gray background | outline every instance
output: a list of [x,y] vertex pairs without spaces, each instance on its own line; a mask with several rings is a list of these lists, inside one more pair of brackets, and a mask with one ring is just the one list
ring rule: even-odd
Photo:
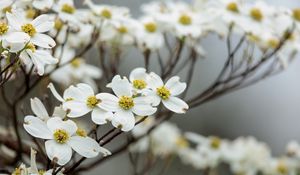
[[[300,60],[297,60],[283,73],[245,89],[224,96],[195,109],[189,111],[187,115],[183,116],[177,116],[172,119],[182,129],[188,131],[194,131],[204,135],[217,135],[228,138],[235,138],[242,135],[245,136],[251,135],[270,145],[274,154],[277,155],[284,152],[284,149],[287,142],[294,139],[300,141],[300,129],[299,125],[300,117]],[[221,57],[225,52],[225,44],[215,39],[206,39],[203,43],[207,53],[207,58],[198,62],[197,69],[198,75],[193,81],[190,94],[205,88],[215,77],[223,64],[225,58]],[[91,172],[95,174],[107,174],[111,175],[120,174],[131,174],[128,157],[124,155],[103,164]],[[134,16],[139,16],[139,6],[148,0],[94,0],[94,2],[104,3],[118,5],[124,5],[130,7]],[[199,174],[190,167],[176,163],[168,170],[167,174]],[[132,68],[143,65],[142,61],[139,62],[133,61],[137,58],[133,55],[128,61],[122,63],[122,74],[127,75]],[[291,7],[299,7],[300,1],[296,0],[267,0],[269,4],[277,5],[283,5]]]

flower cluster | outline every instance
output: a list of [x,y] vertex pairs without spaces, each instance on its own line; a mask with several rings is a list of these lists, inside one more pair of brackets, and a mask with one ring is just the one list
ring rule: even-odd
[[157,109],[156,107],[162,102],[166,108],[176,113],[184,113],[189,108],[186,103],[176,96],[182,93],[186,89],[186,84],[179,81],[179,77],[172,77],[164,84],[160,77],[156,74],[152,72],[148,74],[144,68],[135,68],[130,75],[130,81],[125,77],[122,78],[117,74],[107,86],[111,88],[115,95],[108,93],[101,93],[95,94],[94,90],[87,84],[80,83],[75,86],[71,86],[64,91],[63,97],[59,95],[52,83],[48,86],[54,95],[62,104],[56,108],[51,118],[41,101],[37,98],[31,99],[31,107],[36,116],[29,115],[24,118],[24,128],[30,134],[35,137],[47,140],[45,143],[46,152],[50,160],[54,160],[56,157],[58,165],[63,165],[69,162],[71,158],[73,150],[82,156],[89,158],[94,157],[101,153],[105,155],[110,155],[109,151],[101,147],[94,139],[90,138],[87,131],[77,125],[72,119],[81,117],[91,112],[91,117],[93,122],[98,125],[102,125],[111,122],[113,126],[124,131],[129,131],[133,129],[136,121],[135,116],[146,117],[154,114]]
[[[198,170],[213,170],[218,168],[221,164],[225,164],[229,166],[231,172],[235,174],[252,175],[256,174],[271,175],[287,175],[299,173],[300,169],[299,164],[300,146],[296,141],[291,142],[287,145],[286,154],[280,157],[273,157],[269,148],[265,143],[257,141],[254,137],[240,137],[232,141],[214,136],[207,137],[191,132],[183,132],[174,124],[170,122],[165,122],[157,127],[149,136],[145,137],[135,144],[131,146],[131,150],[133,153],[138,152],[150,152],[155,156],[164,159],[170,156],[178,156],[183,163],[191,166]],[[147,121],[142,124],[137,126],[133,131],[134,136],[137,138],[143,135],[153,126],[154,122],[150,117]],[[167,133],[169,137],[160,137],[166,133]]]

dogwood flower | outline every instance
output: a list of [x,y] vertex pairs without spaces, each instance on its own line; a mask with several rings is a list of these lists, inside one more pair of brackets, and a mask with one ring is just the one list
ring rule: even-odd
[[16,31],[26,33],[30,38],[30,42],[40,47],[45,48],[51,48],[55,46],[55,41],[49,36],[43,33],[50,31],[54,26],[54,22],[49,19],[51,18],[47,15],[41,15],[29,22],[25,19],[25,18],[20,12],[20,11],[15,10],[11,12],[13,13],[8,13],[6,14],[9,25]]
[[146,92],[145,94],[152,97],[152,105],[157,106],[161,102],[163,103],[166,108],[176,113],[184,113],[188,110],[188,106],[184,101],[177,97],[176,96],[181,94],[185,89],[186,87],[186,83],[183,83],[178,80],[181,79],[177,76],[175,76],[171,78],[164,84],[161,78],[156,74],[152,72],[149,75],[149,81],[148,79],[149,86],[151,90]]
[[96,157],[99,153],[103,153],[105,155],[109,155],[110,153],[109,151],[99,146],[97,142],[89,137],[79,136],[76,133],[77,129],[78,129],[76,125],[73,121],[69,120],[63,120],[58,117],[53,117],[48,120],[47,123],[44,122],[40,119],[36,117],[32,116],[26,116],[24,120],[24,127],[27,132],[33,136],[39,138],[47,140],[45,143],[46,152],[50,160],[56,158],[59,165],[64,165],[69,162],[72,156],[72,149],[79,154],[84,157],[89,158]]
[[109,106],[110,106],[112,102],[111,102],[114,97],[114,96],[108,93],[103,93],[95,94],[93,89],[88,85],[86,84],[80,83],[75,86],[71,86],[68,90],[68,93],[71,94],[69,99],[66,100],[63,104],[63,106],[64,110],[68,111],[68,117],[73,118],[81,117],[82,116],[90,112],[91,112],[91,116],[93,121],[97,124],[104,124],[111,120],[113,118],[113,114],[111,110],[106,110],[108,105]]
[[32,43],[28,43],[25,47],[25,48],[20,54],[20,58],[25,65],[31,65],[32,62],[34,65],[39,75],[43,75],[45,71],[45,66],[48,65],[52,65],[58,63],[58,59],[54,58],[48,51],[40,49],[36,49],[36,46]]
[[149,86],[147,82],[148,80],[148,76],[149,76],[145,68],[136,68],[132,70],[129,76],[129,79],[132,85],[133,89],[136,92],[134,93],[138,93],[144,90],[144,89],[148,89]]
[[54,1],[52,0],[34,0],[32,3],[33,7],[35,7],[37,9],[45,11],[51,9],[52,5],[53,7]]
[[107,106],[103,106],[106,110],[115,112],[114,113],[114,117],[112,119],[112,123],[114,127],[120,128],[124,131],[128,131],[132,129],[134,127],[135,123],[135,119],[134,114],[138,115],[139,116],[147,116],[151,115],[155,113],[157,109],[151,106],[149,101],[150,99],[146,96],[142,96],[134,97],[132,86],[129,82],[127,78],[124,77],[123,80],[119,75],[115,75],[110,85],[110,86],[115,94],[117,95],[115,96],[111,96],[111,102],[110,106],[106,105]]

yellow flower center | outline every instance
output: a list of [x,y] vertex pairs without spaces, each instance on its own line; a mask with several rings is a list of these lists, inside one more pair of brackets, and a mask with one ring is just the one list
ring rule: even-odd
[[74,99],[70,97],[70,98],[65,99],[65,101],[70,101],[74,100]]
[[47,172],[44,170],[39,170],[38,173],[38,175],[43,175]]
[[157,88],[156,91],[157,95],[159,96],[164,100],[170,99],[169,98],[171,94],[169,89],[168,89],[164,86]]
[[121,96],[118,103],[119,103],[119,106],[125,110],[128,110],[132,108],[133,106],[134,108],[134,102],[132,97],[125,96]]
[[72,60],[71,63],[72,67],[76,68],[80,67],[80,66],[82,62],[83,61],[79,58],[76,58]]
[[288,168],[284,162],[279,162],[276,168],[278,173],[282,174],[283,175],[288,174]]
[[15,168],[14,173],[13,171],[12,175],[21,175],[22,173],[22,172],[21,168]]
[[134,80],[133,82],[133,86],[137,89],[142,89],[146,88],[147,84],[144,80],[136,79],[138,80]]
[[276,39],[269,39],[267,43],[269,47],[273,48],[277,48],[279,45],[280,41]]
[[28,9],[26,12],[26,18],[32,19],[37,15],[37,11],[33,9]]
[[26,24],[21,27],[22,31],[26,33],[30,36],[32,37],[33,36],[36,34],[36,30],[34,26],[32,24],[28,23],[29,24]]
[[84,129],[78,128],[76,132],[77,135],[83,137],[87,137],[87,133]]
[[8,30],[9,28],[7,24],[5,23],[0,23],[0,35],[1,35],[5,34]]
[[128,33],[128,29],[124,26],[121,26],[117,29],[119,33],[124,34]]
[[178,20],[179,23],[183,25],[191,25],[192,21],[192,18],[188,15],[184,14],[180,16]]
[[104,18],[109,19],[111,19],[112,15],[111,11],[107,9],[103,9],[101,12],[101,16]]
[[76,11],[75,10],[74,6],[73,6],[69,4],[63,4],[61,8],[61,12],[62,11],[66,13],[72,14]]
[[226,8],[228,8],[226,9],[232,12],[238,13],[239,11],[239,10],[238,6],[236,2],[231,2],[229,3],[228,3]]
[[149,33],[153,33],[157,31],[157,27],[156,23],[152,22],[151,22],[144,24],[144,26],[145,30],[149,32]]
[[36,50],[36,48],[34,44],[32,43],[28,43],[25,48],[31,50],[33,52],[37,51]]
[[11,13],[12,9],[12,7],[10,6],[3,8],[2,12],[4,13],[8,12]]
[[183,137],[179,137],[176,141],[176,145],[181,148],[187,148],[189,145],[188,141]]
[[298,21],[300,21],[300,8],[297,8],[293,10],[293,18]]
[[212,137],[210,141],[210,144],[211,148],[215,149],[219,149],[221,145],[221,139],[217,137]]
[[91,108],[97,107],[96,106],[97,104],[101,102],[101,100],[97,99],[96,96],[92,96],[88,97],[88,98],[86,102],[86,105]]
[[53,137],[54,135],[54,140],[58,143],[63,144],[67,142],[69,138],[69,135],[66,130],[62,129],[58,129],[54,132]]
[[263,14],[260,9],[256,8],[252,8],[250,12],[250,15],[252,18],[253,19],[260,22],[260,20],[261,22],[263,18]]
[[57,30],[61,30],[64,24],[62,20],[58,19],[56,19],[54,25],[55,29]]

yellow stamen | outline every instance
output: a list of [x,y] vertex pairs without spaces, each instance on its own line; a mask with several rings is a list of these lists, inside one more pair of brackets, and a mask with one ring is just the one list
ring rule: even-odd
[[71,63],[72,67],[76,68],[80,67],[80,66],[82,62],[83,61],[79,58],[75,58],[75,59],[71,61]]
[[62,129],[59,129],[55,131],[53,135],[54,136],[54,140],[58,143],[62,144],[66,143],[69,139],[69,135],[66,130]]
[[2,12],[4,13],[8,12],[11,13],[12,11],[12,7],[10,6],[3,8]]
[[144,24],[144,26],[145,30],[149,32],[149,33],[153,33],[157,31],[157,27],[156,23],[152,22],[151,22]]
[[33,52],[37,51],[36,50],[36,48],[34,44],[30,43],[29,43],[26,45],[26,49],[28,49],[32,51]]
[[210,144],[210,146],[214,149],[219,149],[221,145],[221,141],[222,142],[220,138],[216,137],[211,137]]
[[277,39],[269,39],[267,43],[269,47],[273,48],[277,48],[279,45],[280,41]]
[[61,10],[62,11],[66,13],[73,14],[75,11],[75,7],[69,4],[63,4]]
[[101,16],[104,18],[109,19],[111,19],[112,15],[111,11],[107,9],[103,9],[101,12]]
[[101,100],[97,99],[96,96],[92,96],[88,97],[88,98],[86,102],[86,105],[91,108],[97,107],[96,106],[97,104],[101,102]]
[[117,29],[119,33],[124,34],[128,33],[128,29],[124,26],[121,26]]
[[64,24],[62,20],[58,19],[56,19],[55,22],[54,26],[56,30],[61,30]]
[[259,8],[252,8],[250,12],[250,16],[255,20],[260,22],[260,20],[261,22],[263,18],[263,14]]
[[164,86],[157,88],[156,91],[157,95],[159,96],[164,100],[170,99],[169,98],[171,94],[169,89],[168,89]]
[[133,106],[134,108],[134,102],[132,97],[125,96],[121,96],[119,100],[119,106],[125,110],[128,110],[132,108]]
[[77,135],[83,137],[87,137],[87,133],[84,129],[78,128],[76,132]]
[[287,165],[283,162],[279,162],[276,168],[278,173],[282,174],[283,175],[289,174],[288,173],[288,169]]
[[293,18],[298,21],[300,21],[300,8],[297,8],[293,10]]
[[30,36],[32,37],[33,36],[36,34],[36,30],[34,26],[32,24],[28,23],[29,24],[26,24],[21,27],[22,31],[26,33]]
[[231,2],[227,4],[227,10],[231,11],[232,12],[238,13],[239,11],[239,9],[237,3],[233,2]]
[[6,33],[7,33],[7,32],[9,28],[7,24],[6,23],[2,23],[1,21],[0,26],[0,35],[2,35]]
[[133,86],[137,89],[142,89],[146,88],[147,84],[144,80],[136,79],[138,80],[134,80],[133,82]]
[[177,137],[176,144],[176,145],[180,147],[181,148],[187,148],[189,145],[188,141],[183,137],[179,137],[178,139]]
[[26,12],[26,18],[33,19],[35,16],[36,18],[37,12],[37,11],[33,9],[28,9]]
[[184,14],[180,16],[178,20],[179,23],[183,25],[191,25],[192,21],[192,18],[188,15]]

